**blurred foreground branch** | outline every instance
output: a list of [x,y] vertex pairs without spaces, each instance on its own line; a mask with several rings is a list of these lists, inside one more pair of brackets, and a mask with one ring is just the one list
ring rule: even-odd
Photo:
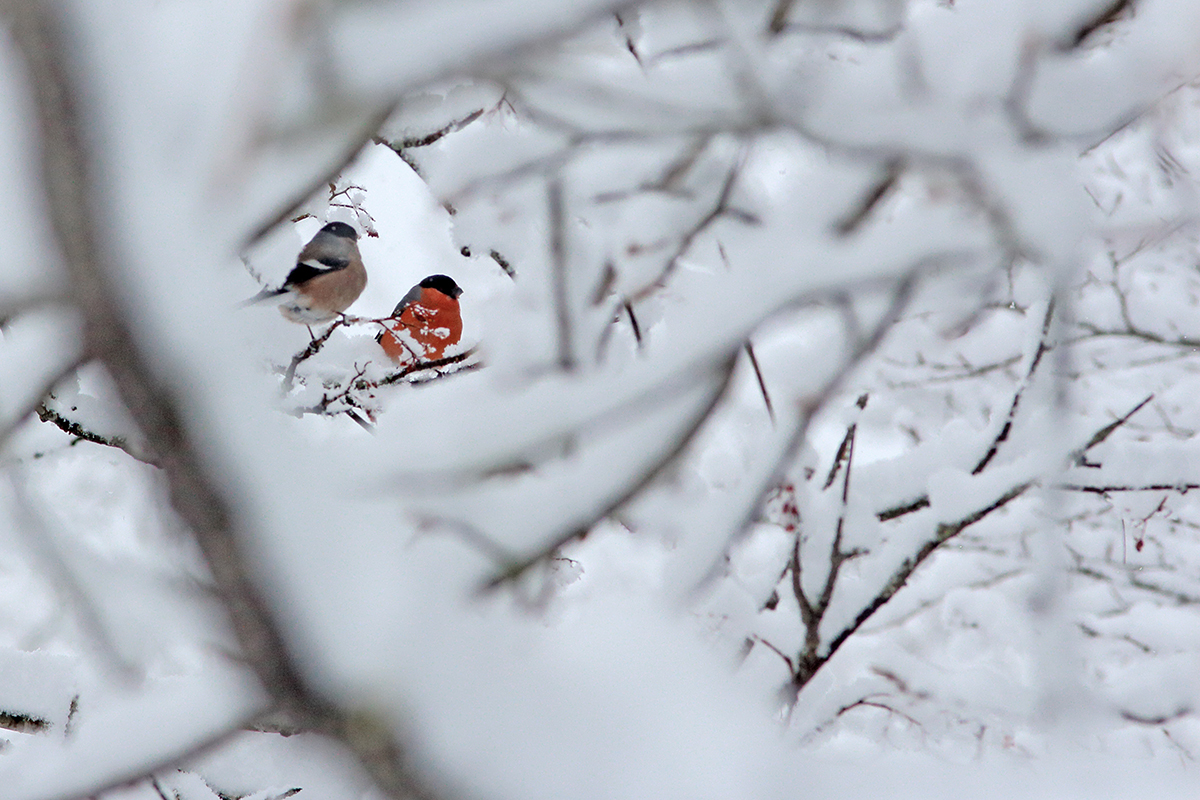
[[275,704],[313,729],[339,737],[349,745],[385,791],[394,797],[435,797],[404,762],[402,748],[382,726],[368,724],[336,707],[312,689],[302,675],[266,600],[248,567],[242,545],[247,534],[232,513],[228,499],[218,489],[195,446],[173,389],[156,373],[132,329],[113,283],[114,263],[129,254],[118,254],[116,242],[102,231],[100,166],[86,134],[98,125],[87,117],[83,76],[87,67],[74,61],[81,53],[53,3],[6,0],[1,6],[24,64],[40,130],[42,177],[53,230],[67,266],[74,301],[84,317],[84,338],[90,351],[110,372],[120,395],[160,462],[174,509],[193,534],[209,568],[246,660]]

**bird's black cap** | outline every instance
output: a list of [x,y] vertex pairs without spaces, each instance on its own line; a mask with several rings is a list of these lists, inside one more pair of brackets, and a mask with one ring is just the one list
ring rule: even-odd
[[448,276],[441,274],[436,274],[427,277],[421,281],[419,285],[423,288],[433,288],[452,298],[457,298],[463,294],[463,290],[456,283],[453,279]]
[[320,232],[327,233],[344,238],[354,240],[358,240],[358,232],[350,225],[343,222],[330,222],[323,227]]

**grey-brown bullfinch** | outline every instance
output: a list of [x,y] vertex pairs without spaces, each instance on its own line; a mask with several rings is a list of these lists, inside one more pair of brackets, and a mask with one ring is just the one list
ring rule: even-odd
[[321,324],[333,320],[358,298],[367,284],[367,275],[357,244],[358,234],[352,226],[343,222],[329,222],[300,251],[295,265],[279,289],[266,289],[244,303],[246,305],[277,298],[282,315],[291,321],[307,325]]
[[387,329],[377,336],[377,340],[388,355],[398,363],[442,359],[446,348],[458,343],[462,332],[462,322],[458,298],[464,291],[447,275],[430,275],[413,287],[396,306],[390,318],[383,323]]

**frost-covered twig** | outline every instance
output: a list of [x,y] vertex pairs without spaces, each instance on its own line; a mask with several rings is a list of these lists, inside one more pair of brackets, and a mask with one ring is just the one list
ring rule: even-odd
[[1048,340],[1054,312],[1054,302],[1052,299],[1048,304],[1043,320],[1041,332],[1034,355],[1023,381],[1014,394],[1003,425],[986,453],[971,471],[974,476],[980,474],[997,454],[1000,448],[1007,440],[1015,421],[1021,400],[1031,381],[1044,355],[1049,348]]
[[[895,285],[887,308],[866,336],[856,336],[852,350],[845,358],[841,368],[812,395],[799,404],[791,432],[762,483],[757,494],[758,500],[749,508],[729,538],[730,548],[753,525],[772,493],[785,482],[784,478],[805,440],[813,418],[836,393],[856,366],[877,348],[900,317],[912,297],[918,279],[918,271],[915,267]],[[701,583],[706,583],[715,577],[719,565],[714,565]]]
[[728,216],[732,216],[748,224],[758,224],[758,219],[752,215],[733,207],[730,201],[746,160],[747,152],[744,146],[726,172],[724,181],[712,206],[692,225],[682,232],[675,250],[666,260],[656,276],[627,297],[627,302],[635,303],[643,300],[665,285],[682,260],[691,249],[696,240],[718,220]]
[[900,590],[919,566],[942,545],[966,529],[1007,505],[1035,485],[1035,481],[1027,481],[1011,488],[990,503],[953,522],[938,524],[932,536],[903,561],[880,590],[862,608],[853,620],[832,638],[823,652],[806,661],[802,660],[791,682],[790,702],[794,702],[800,690],[813,676],[865,622]]
[[85,364],[89,360],[89,356],[84,355],[70,363],[46,381],[38,392],[32,394],[36,399],[29,404],[25,409],[13,415],[9,420],[8,424],[0,428],[0,444],[7,442],[18,428],[31,416],[38,413],[44,402],[44,398],[48,396],[57,385]]
[[1126,423],[1139,411],[1154,399],[1155,394],[1150,394],[1128,412],[1097,431],[1085,445],[1072,454],[1073,460],[1076,466],[1099,466],[1086,461],[1085,456],[1089,450],[1104,442],[1113,432]]
[[[374,137],[373,142],[386,146],[405,159],[404,151],[411,148],[417,148],[432,145],[447,135],[461,130],[483,115],[487,109],[480,108],[473,111],[461,118],[453,120],[432,132],[417,137],[408,137],[398,140],[390,140],[380,136]],[[498,108],[503,101],[502,99],[494,108]]]
[[736,360],[734,355],[717,368],[707,400],[689,420],[687,425],[674,442],[661,453],[657,459],[632,480],[618,494],[590,513],[584,521],[567,529],[533,554],[500,566],[500,572],[484,584],[483,590],[488,591],[519,578],[534,566],[555,555],[568,543],[585,537],[598,522],[615,513],[640,494],[648,486],[673,465],[695,438],[729,390]]
[[1175,492],[1183,494],[1200,488],[1199,483],[1182,482],[1174,484],[1161,483],[1139,484],[1088,484],[1069,482],[1062,482],[1054,485],[1055,489],[1101,495],[1116,493],[1139,492]]
[[277,212],[256,228],[247,236],[242,249],[245,250],[265,236],[278,225],[295,216],[297,210],[309,200],[319,187],[333,183],[336,179],[359,154],[367,143],[372,139],[395,110],[395,102],[380,105],[377,110],[364,116],[362,125],[353,136],[349,137],[347,145],[339,157],[331,162],[328,169],[283,204]]
[[[985,453],[972,470],[971,474],[979,474],[988,466],[1010,434],[1022,397],[1043,357],[1051,348],[1048,340],[1054,309],[1054,303],[1050,302],[1043,317],[1042,328],[1036,350],[1024,377],[1014,393],[1004,422]],[[930,503],[928,494],[923,494],[910,501],[876,512],[876,516],[881,521],[893,520],[929,507]]]
[[[841,568],[846,561],[863,554],[862,550],[843,551],[842,545],[849,502],[850,479],[853,465],[853,455],[858,424],[856,420],[849,425],[822,490],[830,488],[842,470],[841,506],[830,550],[828,572],[819,597],[814,603],[806,597],[801,584],[801,573],[803,562],[801,555],[802,531],[796,530],[790,565],[793,591],[800,606],[802,622],[805,629],[804,649],[795,660],[794,676],[815,673],[824,660],[819,654],[821,624],[832,600]],[[855,403],[861,413],[867,404],[868,395],[862,394]]]
[[323,334],[311,340],[305,348],[294,355],[284,375],[283,384],[283,390],[286,394],[293,388],[296,370],[300,364],[318,353],[333,333],[338,327],[347,323],[347,317],[343,315],[331,323]]
[[127,438],[119,435],[105,436],[90,430],[55,409],[49,407],[43,399],[37,407],[35,412],[40,420],[54,425],[64,432],[81,440],[119,449],[134,459],[152,466],[161,466],[155,456],[131,445]]

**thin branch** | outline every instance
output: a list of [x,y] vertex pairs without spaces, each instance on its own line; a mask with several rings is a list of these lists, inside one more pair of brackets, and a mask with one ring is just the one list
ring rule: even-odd
[[[748,339],[744,347],[753,370],[770,419],[774,425],[776,419],[770,395],[768,390],[751,342]],[[632,319],[632,310],[629,311]],[[640,345],[640,334],[638,340]],[[625,307],[629,308],[628,303]]]
[[1096,485],[1073,483],[1056,483],[1054,489],[1104,495],[1112,493],[1141,492],[1175,492],[1183,494],[1200,488],[1200,484],[1194,483],[1185,483],[1167,484],[1163,483],[1145,484],[1116,484]]
[[691,418],[675,442],[658,457],[655,462],[614,497],[592,512],[585,521],[561,533],[533,554],[504,565],[501,572],[489,580],[481,587],[483,591],[490,591],[505,583],[514,581],[535,565],[552,556],[569,543],[584,538],[599,521],[615,513],[637,496],[669,468],[695,439],[703,426],[728,392],[736,359],[731,356],[720,367],[707,401]]
[[[366,117],[363,124],[354,135],[350,137],[347,145],[338,158],[332,161],[329,168],[283,204],[277,212],[252,231],[246,238],[241,249],[246,250],[265,236],[277,226],[295,216],[297,210],[301,207],[323,186],[333,183],[341,172],[347,168],[372,139],[395,110],[395,100],[382,105],[373,113]],[[8,3],[16,0],[3,0]]]
[[[794,463],[814,417],[836,393],[857,365],[877,348],[908,305],[917,283],[918,270],[914,267],[895,286],[887,309],[866,337],[857,337],[853,351],[846,358],[843,367],[822,386],[815,394],[800,405],[794,427],[775,459],[774,465],[761,482],[757,501],[752,505],[729,537],[730,547],[754,524],[772,492],[782,483],[789,467]],[[700,588],[715,578],[721,565],[715,563],[696,588]]]
[[40,420],[54,425],[64,432],[80,440],[118,449],[140,462],[156,467],[160,466],[156,457],[132,446],[126,437],[117,435],[107,437],[85,428],[79,423],[67,417],[57,410],[49,407],[44,400],[38,406],[35,412]]
[[665,284],[698,238],[702,234],[718,220],[726,216],[734,216],[741,219],[748,224],[756,224],[758,220],[752,216],[732,208],[730,201],[745,162],[747,153],[744,147],[727,172],[724,181],[712,208],[684,233],[675,249],[665,262],[656,277],[631,294],[629,299],[634,302],[642,301]]
[[[841,493],[841,506],[829,555],[829,567],[821,594],[815,605],[809,607],[806,614],[802,608],[802,620],[806,629],[804,649],[797,659],[800,668],[793,673],[794,681],[798,676],[805,675],[804,682],[819,668],[824,661],[818,654],[820,643],[820,626],[833,597],[841,567],[848,560],[862,554],[860,550],[844,551],[842,547],[845,525],[849,504],[849,493],[857,426],[857,419],[848,428],[824,487],[826,491],[832,484],[844,463],[843,483]],[[801,560],[800,553],[800,535],[798,531],[792,557],[794,590],[799,578]],[[863,393],[855,403],[860,412],[865,408],[869,396]]]
[[[1043,320],[1042,329],[1037,348],[1024,377],[1014,394],[1003,425],[986,452],[972,470],[971,474],[976,475],[981,473],[991,462],[1011,432],[1022,397],[1043,357],[1051,349],[1048,338],[1054,310],[1054,304],[1052,300],[1048,305]],[[885,522],[922,510],[930,506],[930,500],[927,494],[904,503],[879,511],[876,515],[879,520]]]
[[922,495],[922,496],[910,502],[878,512],[876,516],[882,523],[930,507],[931,503],[930,499],[928,495]]
[[31,396],[36,397],[27,407],[11,417],[6,425],[0,428],[0,445],[7,442],[15,432],[31,416],[38,413],[43,404],[45,399],[54,389],[60,383],[90,360],[90,356],[82,355],[63,367],[59,372],[52,376],[44,383],[39,391]]
[[575,364],[572,320],[569,288],[567,284],[568,269],[566,235],[566,211],[561,178],[547,182],[547,204],[550,239],[549,243],[552,272],[552,292],[557,324],[557,358],[559,368],[566,372],[573,371]]
[[169,798],[158,781],[156,777],[152,776],[150,778],[151,787],[155,789],[161,800],[178,800],[178,798]]
[[489,255],[510,279],[516,280],[516,270],[511,264],[501,253],[494,249],[490,249]]
[[639,349],[643,346],[643,341],[641,329],[638,320],[631,303],[626,300],[622,305],[629,319],[632,331]]
[[1142,715],[1126,710],[1120,711],[1120,716],[1127,721],[1139,724],[1153,726],[1161,726],[1177,720],[1192,713],[1191,707],[1187,706],[1183,706],[1169,714],[1152,716]]
[[[377,144],[384,145],[402,157],[404,150],[432,145],[447,135],[460,131],[483,115],[487,109],[480,108],[459,119],[453,120],[440,128],[427,134],[416,137],[406,137],[398,142],[386,139],[380,136],[373,137],[372,141]],[[495,107],[504,102],[502,98]]]
[[856,207],[834,225],[834,229],[839,236],[847,236],[857,230],[898,183],[905,169],[905,163],[902,158],[897,157],[887,160],[884,166],[884,174],[864,196]]
[[1031,480],[1014,486],[991,503],[951,523],[939,523],[934,536],[929,539],[911,556],[903,561],[882,589],[867,606],[862,609],[853,622],[843,629],[831,642],[823,660],[828,660],[852,634],[901,589],[919,566],[943,544],[960,533],[1021,496],[1037,483]]
[[321,336],[312,339],[307,346],[293,357],[284,375],[283,386],[284,393],[290,392],[293,387],[296,370],[301,363],[317,354],[328,340],[336,328],[347,323],[347,318],[343,316],[335,320]]
[[424,371],[437,370],[445,366],[461,363],[477,353],[478,348],[473,347],[461,353],[433,360],[416,362],[390,374],[378,382],[377,386],[384,386],[396,383],[411,375]]
[[38,733],[46,731],[51,727],[51,723],[46,719],[32,715],[16,712],[0,711],[0,728],[22,733]]
[[[857,423],[852,423],[848,427],[831,465],[830,471],[821,489],[828,490],[836,479],[842,466],[847,463],[849,455],[852,451],[856,431]],[[868,394],[863,394],[856,400],[856,405],[860,410],[865,407],[868,398]]]
[[794,673],[795,669],[793,661],[789,656],[769,641],[754,633],[751,637],[751,644],[758,643],[766,647],[782,659],[786,665],[790,673]]
[[1010,434],[1024,393],[1028,388],[1035,372],[1048,349],[1048,339],[1054,312],[1054,300],[1048,303],[1043,321],[1041,333],[1034,356],[1021,384],[1015,392],[1003,425],[987,452],[971,471],[971,475],[978,475],[988,466]]
[[1062,49],[1069,50],[1078,48],[1085,43],[1099,29],[1115,21],[1128,12],[1132,11],[1134,4],[1132,0],[1110,0],[1109,4],[1101,9],[1090,19],[1083,22],[1067,40],[1063,42]]
[[1073,454],[1073,461],[1078,466],[1085,466],[1085,454],[1092,448],[1102,443],[1114,432],[1145,406],[1156,396],[1152,393],[1124,415],[1097,431],[1087,443]]

